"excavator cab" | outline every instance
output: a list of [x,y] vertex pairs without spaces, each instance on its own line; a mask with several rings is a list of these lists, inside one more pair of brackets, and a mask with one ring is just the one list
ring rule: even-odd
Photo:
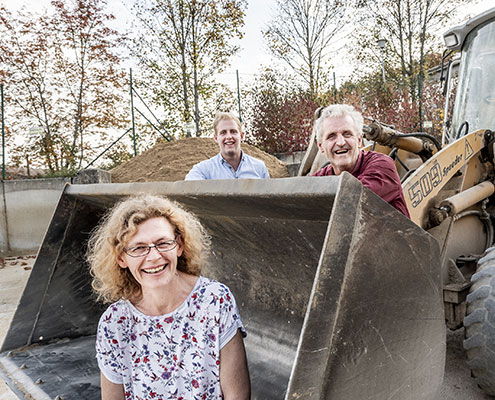
[[466,24],[453,28],[444,34],[444,39],[448,50],[461,51],[460,67],[454,108],[452,114],[452,123],[450,131],[450,141],[455,140],[468,133],[480,129],[495,129],[495,9],[491,9],[471,20]]

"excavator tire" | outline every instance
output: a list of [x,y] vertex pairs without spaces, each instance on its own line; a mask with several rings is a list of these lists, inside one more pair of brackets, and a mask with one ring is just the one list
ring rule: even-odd
[[479,260],[477,271],[472,277],[472,285],[470,293],[467,297],[467,312],[464,320],[465,334],[464,347],[467,353],[468,364],[475,379],[479,387],[483,389],[488,395],[495,396],[495,247],[491,247],[486,251],[484,256]]

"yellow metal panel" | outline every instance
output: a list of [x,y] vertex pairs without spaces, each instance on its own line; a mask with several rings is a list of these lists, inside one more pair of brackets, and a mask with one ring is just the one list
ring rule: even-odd
[[413,174],[403,183],[403,190],[406,203],[413,221],[417,224],[424,227],[428,206],[435,197],[444,186],[454,175],[458,171],[484,147],[484,130],[478,130],[467,135],[459,139],[443,149],[427,161]]

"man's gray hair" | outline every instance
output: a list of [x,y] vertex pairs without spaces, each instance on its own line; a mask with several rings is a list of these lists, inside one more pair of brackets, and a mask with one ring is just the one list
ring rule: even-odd
[[353,121],[355,129],[359,137],[363,137],[363,123],[364,121],[361,113],[354,108],[353,106],[344,104],[335,104],[326,107],[322,109],[317,109],[315,113],[315,119],[314,128],[316,136],[317,142],[321,144],[322,134],[323,134],[322,129],[323,122],[326,118],[346,116],[349,116]]

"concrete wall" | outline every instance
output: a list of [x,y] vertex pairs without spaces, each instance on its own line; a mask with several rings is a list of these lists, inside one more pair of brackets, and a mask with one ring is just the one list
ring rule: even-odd
[[289,153],[277,153],[273,155],[283,162],[287,164],[290,164],[301,163],[302,159],[303,159],[306,152],[304,151],[295,151],[297,152]]
[[273,155],[278,158],[278,159],[285,163],[289,173],[289,176],[297,176],[297,174],[303,158],[306,153],[305,151],[298,151],[293,153],[277,153]]
[[42,241],[58,201],[66,182],[70,182],[70,178],[54,178],[52,179],[18,180],[1,182],[1,191],[0,224],[0,253],[7,254],[20,253],[33,253],[37,251]]

